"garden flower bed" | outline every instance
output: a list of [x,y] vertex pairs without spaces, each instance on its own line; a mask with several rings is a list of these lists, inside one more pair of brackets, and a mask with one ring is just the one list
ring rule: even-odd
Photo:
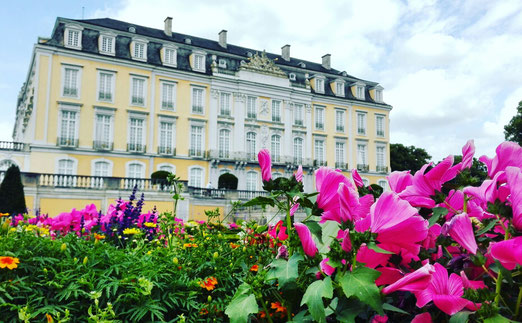
[[[460,163],[450,156],[436,165],[428,164],[416,172],[394,172],[388,176],[390,190],[383,192],[376,184],[366,188],[355,170],[349,179],[337,170],[321,167],[315,173],[316,193],[303,193],[302,168],[289,178],[272,179],[270,153],[264,149],[258,154],[264,186],[269,196],[256,198],[244,205],[277,206],[285,219],[267,227],[245,222],[224,223],[210,210],[209,221],[186,223],[170,214],[142,211],[144,201],[132,195],[128,201],[118,201],[102,215],[92,205],[56,217],[0,214],[0,311],[2,320],[9,321],[160,321],[183,322],[227,321],[238,322],[387,322],[507,322],[521,320],[522,280],[522,148],[511,141],[499,145],[493,158],[482,156],[479,160],[488,168],[484,178],[478,178],[469,171],[474,161],[474,145],[470,140],[463,148]],[[299,223],[292,216],[298,208],[306,210],[307,217]]]

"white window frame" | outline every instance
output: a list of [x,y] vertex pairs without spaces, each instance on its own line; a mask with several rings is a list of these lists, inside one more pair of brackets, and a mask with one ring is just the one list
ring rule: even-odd
[[[377,137],[381,137],[381,138],[385,137],[386,133],[386,129],[385,125],[386,117],[385,115],[377,114],[375,115],[376,135]],[[382,134],[379,133],[379,128],[382,127]],[[380,127],[379,125],[380,123]]]
[[383,101],[383,88],[381,88],[377,87],[375,90],[375,101],[379,103],[382,103]]
[[[218,133],[218,150],[219,158],[223,158],[227,159],[231,158],[231,143],[232,133],[231,129],[221,128]],[[228,138],[225,138],[221,135],[224,133],[227,133]],[[225,141],[225,139],[227,140],[229,141]]]
[[[204,87],[192,85],[191,88],[191,113],[193,114],[204,115],[205,113],[206,90],[206,88]],[[194,103],[195,105],[194,98],[194,91],[197,90],[201,90],[201,112],[197,111],[194,110]]]
[[[115,56],[115,42],[116,38],[115,34],[105,32],[101,32],[98,39],[98,50],[100,54],[102,54],[111,56]],[[110,44],[110,50],[107,50],[109,51],[103,49],[103,43],[104,39],[107,39]]]
[[[270,149],[272,160],[275,162],[281,162],[281,146],[282,136],[279,134],[273,134],[270,139]],[[278,137],[279,138],[277,142],[275,140],[274,142],[274,137]],[[275,150],[275,144],[279,145],[278,146]]]
[[[177,49],[179,49],[175,46],[169,45],[163,45],[162,49],[161,50],[161,56],[162,64],[166,66],[175,67],[177,67]],[[167,59],[167,51],[173,51],[169,57],[174,58],[169,61]]]
[[[295,136],[292,141],[292,145],[293,159],[294,164],[302,164],[304,160],[305,150],[305,143],[304,139],[300,136]],[[296,145],[299,140],[300,142],[300,155],[299,157],[297,153],[299,147]]]
[[[161,80],[160,81],[160,108],[161,110],[172,111],[176,111],[177,89],[177,83],[173,81]],[[164,101],[165,95],[165,87],[167,86],[172,86],[172,90],[171,99],[172,107],[168,107],[168,102]],[[167,103],[167,106],[165,106],[165,103]]]
[[[247,155],[247,159],[250,160],[257,160],[257,151],[258,147],[257,143],[258,139],[257,133],[255,131],[247,130],[245,134],[245,151]],[[252,142],[252,138],[248,138],[250,133],[252,133],[254,137]]]
[[304,105],[299,103],[295,103],[297,104],[294,104],[294,125],[300,126],[304,126]]
[[[337,166],[341,166],[341,164],[347,164],[346,159],[347,161],[346,154],[347,148],[347,143],[344,141],[339,140],[335,142],[335,162],[336,168],[340,168]],[[339,151],[341,151],[340,147],[341,144],[342,146],[342,153]]]
[[377,183],[377,185],[381,186],[383,189],[383,191],[388,191],[388,182],[384,179],[379,179]]
[[[191,122],[189,126],[189,156],[203,158],[205,154],[205,138],[206,128],[204,123],[198,122]],[[197,143],[193,143],[192,139],[193,135],[192,131],[193,127],[200,127],[201,129],[201,135],[200,150],[201,154],[196,154],[197,148],[195,145]],[[191,150],[195,151],[191,154]]]
[[227,67],[227,63],[225,59],[221,58],[218,61],[218,67],[226,69]]
[[357,135],[364,136],[366,136],[367,132],[367,113],[362,111],[357,111],[356,114],[356,119]]
[[[82,32],[84,28],[78,25],[68,24],[66,26],[65,24],[64,37],[64,47],[72,49],[81,50],[82,48]],[[78,32],[78,43],[77,45],[71,44],[68,42],[69,38],[69,34],[72,32]]]
[[232,111],[231,102],[232,102],[231,97],[232,97],[231,93],[227,92],[220,92],[219,95],[219,106],[218,115],[221,117],[229,117],[232,115]]
[[[102,70],[98,70],[97,77],[97,83],[96,98],[98,102],[103,102],[114,103],[115,99],[115,85],[116,73],[112,71]],[[102,74],[111,75],[110,86],[110,91],[111,99],[109,100],[100,98],[101,90],[102,90],[101,85]]]
[[341,133],[346,133],[346,123],[345,121],[346,117],[346,113],[344,109],[335,109],[335,126],[336,132]]
[[157,165],[157,171],[166,170],[161,168],[163,168],[168,167],[172,169],[171,173],[174,174],[176,174],[176,165],[169,163],[161,163]]
[[[131,59],[146,62],[147,60],[147,54],[148,40],[141,38],[134,38],[131,43],[130,49]],[[136,46],[139,45],[143,46],[143,56],[141,57],[136,55]]]
[[[200,51],[193,51],[191,55],[192,56],[191,63],[191,67],[193,71],[201,72],[205,72],[206,70],[206,52]],[[198,67],[196,63],[199,59],[201,60]]]
[[[81,66],[76,65],[62,64],[61,73],[62,71],[61,78],[61,97],[66,98],[73,98],[80,99],[81,95],[82,75],[83,67]],[[76,95],[73,95],[65,94],[65,86],[66,70],[68,69],[77,71],[76,88]]]
[[[142,179],[146,177],[146,165],[144,162],[137,160],[131,160],[133,161],[128,161],[125,166],[126,173],[125,177],[129,179]],[[136,164],[140,165],[142,170],[141,175],[140,177],[131,177],[130,174],[130,166],[134,164]]]
[[[171,151],[162,152],[161,154],[173,155],[175,153],[176,145],[176,119],[174,118],[170,118],[162,116],[160,116],[158,124],[158,153],[160,150],[160,148],[170,148]],[[169,147],[164,146],[166,147],[161,146],[161,140],[162,136],[161,135],[162,132],[161,125],[163,123],[171,124],[172,126],[171,142],[171,146]]]
[[112,177],[113,171],[113,163],[111,160],[103,158],[98,158],[100,159],[95,159],[91,161],[91,176],[101,176],[99,175],[95,175],[96,171],[95,167],[97,163],[104,162],[108,164],[109,165],[108,170],[108,175],[105,176],[108,177]]
[[[249,170],[245,175],[245,189],[248,191],[256,191],[258,190],[259,182],[259,173],[253,170]],[[252,175],[255,175],[254,181],[252,182],[251,183],[251,179],[248,177]]]
[[[282,122],[282,101],[280,100],[272,100],[272,116],[271,118],[272,122],[278,122],[278,123]],[[277,114],[275,113],[277,110]]]
[[325,164],[326,162],[326,142],[325,138],[321,137],[318,137],[314,138],[314,158],[320,165],[321,166]]
[[[58,175],[76,175],[77,173],[78,161],[76,158],[68,156],[60,156],[62,157],[57,157],[55,160],[55,174]],[[72,161],[72,173],[70,174],[64,174],[59,172],[59,165],[61,160],[65,160]]]
[[[73,142],[79,140],[80,117],[80,106],[76,105],[72,105],[61,103],[58,108],[59,112],[58,124],[57,131],[57,137],[60,138],[65,138],[63,137],[62,136],[62,123],[63,113],[64,111],[69,112],[74,112],[75,114],[74,137],[73,139],[72,137]],[[67,145],[60,145],[59,143],[59,146],[69,146]],[[74,146],[76,145],[71,145]]]
[[115,110],[113,109],[108,109],[100,107],[95,107],[94,122],[93,132],[94,136],[93,137],[93,141],[103,141],[99,139],[104,138],[104,134],[98,134],[98,116],[103,115],[103,116],[107,116],[111,119],[110,120],[109,136],[106,141],[109,145],[107,149],[108,151],[110,147],[111,147],[113,143],[114,133],[114,120]]
[[250,119],[256,119],[257,117],[257,97],[251,96],[247,96],[247,118]]
[[[144,149],[138,150],[140,149],[130,150],[132,152],[139,152],[144,153],[146,150],[146,146],[147,122],[147,114],[129,113],[128,117],[127,134],[127,144],[128,145],[131,144],[141,145]],[[131,120],[134,119],[142,120],[142,126],[141,143],[137,141],[132,143],[130,142],[131,136]],[[138,137],[138,135],[136,132],[136,137]],[[127,146],[127,149],[129,152],[128,146]]]
[[[358,141],[356,143],[356,154],[357,165],[369,165],[368,156],[368,142]],[[364,146],[364,154],[363,157],[360,153],[360,146]],[[362,156],[364,160],[361,160],[360,156]]]
[[[192,175],[192,171],[196,169],[200,170],[201,171],[201,175],[199,188],[203,188],[204,187],[205,179],[205,168],[204,168],[200,166],[190,166],[188,169],[188,179],[187,177],[188,186],[193,186]],[[194,186],[194,187],[198,187],[196,186]]]
[[[142,107],[146,107],[147,105],[147,92],[148,86],[147,81],[147,77],[143,77],[132,75],[131,74],[130,80],[130,84],[129,99],[130,105],[135,106]],[[143,81],[143,92],[142,94],[143,98],[143,102],[142,104],[138,102],[136,103],[133,102],[134,86],[134,82],[132,81],[136,80],[134,79]]]
[[335,95],[340,97],[344,97],[345,95],[345,83],[342,81],[339,80],[335,82]]
[[325,107],[323,106],[315,106],[314,109],[315,109],[314,113],[315,125],[315,129],[318,130],[325,130]]
[[325,78],[322,76],[316,76],[315,81],[315,92],[324,94],[325,92]]
[[[378,144],[377,143],[375,152],[376,154],[376,169],[380,167],[384,168],[387,164],[386,155],[386,145],[384,144]],[[379,163],[379,150],[382,149],[382,163]]]
[[365,98],[365,84],[360,82],[356,82],[354,86],[355,86],[355,96],[357,99],[364,100]]

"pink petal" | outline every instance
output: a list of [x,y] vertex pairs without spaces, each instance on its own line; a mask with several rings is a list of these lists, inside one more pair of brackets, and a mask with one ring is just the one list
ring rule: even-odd
[[263,149],[259,151],[258,155],[258,159],[259,163],[262,173],[262,180],[265,181],[270,181],[271,179],[271,158],[270,153],[267,149]]
[[467,305],[469,301],[458,296],[444,295],[434,295],[433,300],[434,304],[442,311],[449,315],[453,315],[460,311]]
[[317,247],[314,241],[313,240],[311,233],[307,226],[301,223],[295,223],[294,225],[302,244],[305,254],[310,257],[314,257],[318,251]]
[[506,174],[507,184],[510,190],[510,195],[509,199],[511,203],[513,212],[513,225],[517,230],[522,231],[522,171],[520,168],[512,167],[506,167],[505,174]]
[[303,170],[302,165],[299,165],[298,169],[294,175],[297,181],[298,182],[302,182],[303,180]]
[[487,287],[483,281],[475,281],[469,280],[464,271],[462,270],[460,274],[462,280],[462,284],[464,288],[478,289],[485,288]]
[[370,268],[375,268],[380,265],[383,266],[387,263],[390,256],[389,254],[378,253],[370,249],[363,243],[357,253],[356,257],[356,261],[364,264]]
[[375,282],[377,286],[392,284],[394,283],[403,277],[404,277],[403,273],[398,269],[397,268],[389,267],[380,267],[375,269],[381,273],[381,274],[376,280]]
[[352,178],[354,182],[357,187],[364,187],[364,183],[362,179],[355,168],[351,170]]
[[353,188],[340,182],[338,189],[339,200],[340,206],[340,217],[343,222],[354,221],[354,217],[353,214],[358,206],[360,205],[359,201],[359,197],[357,191]]
[[347,229],[343,231],[340,232],[343,232],[342,242],[341,244],[342,250],[346,252],[350,252],[352,248],[352,245],[349,233],[349,229]]
[[395,171],[388,175],[387,178],[388,182],[391,190],[397,193],[401,192],[409,186],[412,185],[412,181],[413,177],[410,173],[410,171]]
[[518,237],[504,241],[498,242],[491,245],[490,250],[491,256],[499,261],[506,269],[511,270],[515,268],[517,264],[522,266],[522,236]]
[[382,291],[384,295],[388,294],[398,290],[414,292],[418,292],[423,290],[427,288],[431,281],[432,274],[435,270],[433,266],[429,264],[427,264],[413,272],[406,275],[394,283],[386,287]]
[[462,213],[455,216],[448,222],[444,224],[443,231],[449,233],[450,236],[464,248],[472,254],[476,254],[477,248],[477,244],[475,238],[471,220],[466,213]]
[[373,204],[370,211],[371,221],[371,231],[375,233],[385,230],[396,225],[417,214],[417,210],[411,206],[408,202],[401,200],[396,193],[387,191],[383,193],[374,205]]
[[522,148],[517,143],[513,142],[502,142],[496,149],[496,156],[492,159],[486,158],[481,157],[481,161],[485,162],[488,167],[488,175],[492,178],[496,173],[500,171],[504,171],[508,166],[514,166],[522,169]]
[[426,313],[419,314],[415,316],[411,323],[432,323],[432,319],[430,313],[428,312],[424,312]]
[[[454,159],[452,155],[450,155],[443,160],[427,173],[426,173],[424,177],[430,184],[432,188],[439,191],[441,187],[444,182],[453,179],[457,174],[455,170],[453,170],[452,176],[446,174],[451,168],[453,164]],[[444,181],[442,180],[444,177]]]
[[468,140],[466,144],[463,146],[462,151],[462,156],[461,169],[471,168],[473,162],[473,158],[475,151],[474,141],[472,140]]
[[321,261],[319,266],[320,266],[321,271],[327,275],[330,276],[335,272],[335,268],[331,266],[328,264],[329,258],[326,258]]

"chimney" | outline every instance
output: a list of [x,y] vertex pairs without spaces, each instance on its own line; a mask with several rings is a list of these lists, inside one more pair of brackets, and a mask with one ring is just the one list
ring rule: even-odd
[[219,45],[224,48],[227,48],[227,30],[224,30],[220,31],[218,35],[219,35]]
[[172,17],[167,17],[164,21],[164,31],[165,35],[166,35],[170,37],[172,36]]
[[290,61],[290,46],[291,45],[287,44],[282,47],[282,58],[286,61]]
[[327,54],[323,56],[322,57],[322,66],[326,69],[330,70],[331,68],[331,54]]

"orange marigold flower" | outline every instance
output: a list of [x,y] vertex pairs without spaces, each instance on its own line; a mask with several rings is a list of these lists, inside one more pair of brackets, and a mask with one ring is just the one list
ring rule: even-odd
[[276,314],[277,312],[286,313],[286,307],[282,306],[280,302],[275,302],[271,303],[271,309],[276,309]]
[[207,315],[209,313],[207,309],[206,308],[202,308],[199,313],[201,315]]
[[234,249],[240,246],[241,245],[236,244],[232,242],[231,241],[230,246],[233,250]]
[[53,323],[54,321],[51,315],[50,314],[46,314],[46,318],[48,323]]
[[250,268],[250,271],[255,272],[257,272],[259,268],[260,267],[256,264],[254,265]]
[[100,240],[105,238],[105,235],[94,233],[94,237],[96,240]]
[[214,277],[210,277],[203,281],[200,281],[199,283],[200,287],[207,289],[208,291],[212,291],[218,283],[216,278]]
[[20,263],[19,259],[14,257],[7,256],[3,256],[1,257],[0,258],[0,268],[6,268],[6,267],[11,270],[16,268],[19,266],[16,264]]
[[0,213],[0,219],[2,217],[9,216],[9,213]]
[[264,311],[260,311],[258,314],[259,318],[266,318],[266,313]]

